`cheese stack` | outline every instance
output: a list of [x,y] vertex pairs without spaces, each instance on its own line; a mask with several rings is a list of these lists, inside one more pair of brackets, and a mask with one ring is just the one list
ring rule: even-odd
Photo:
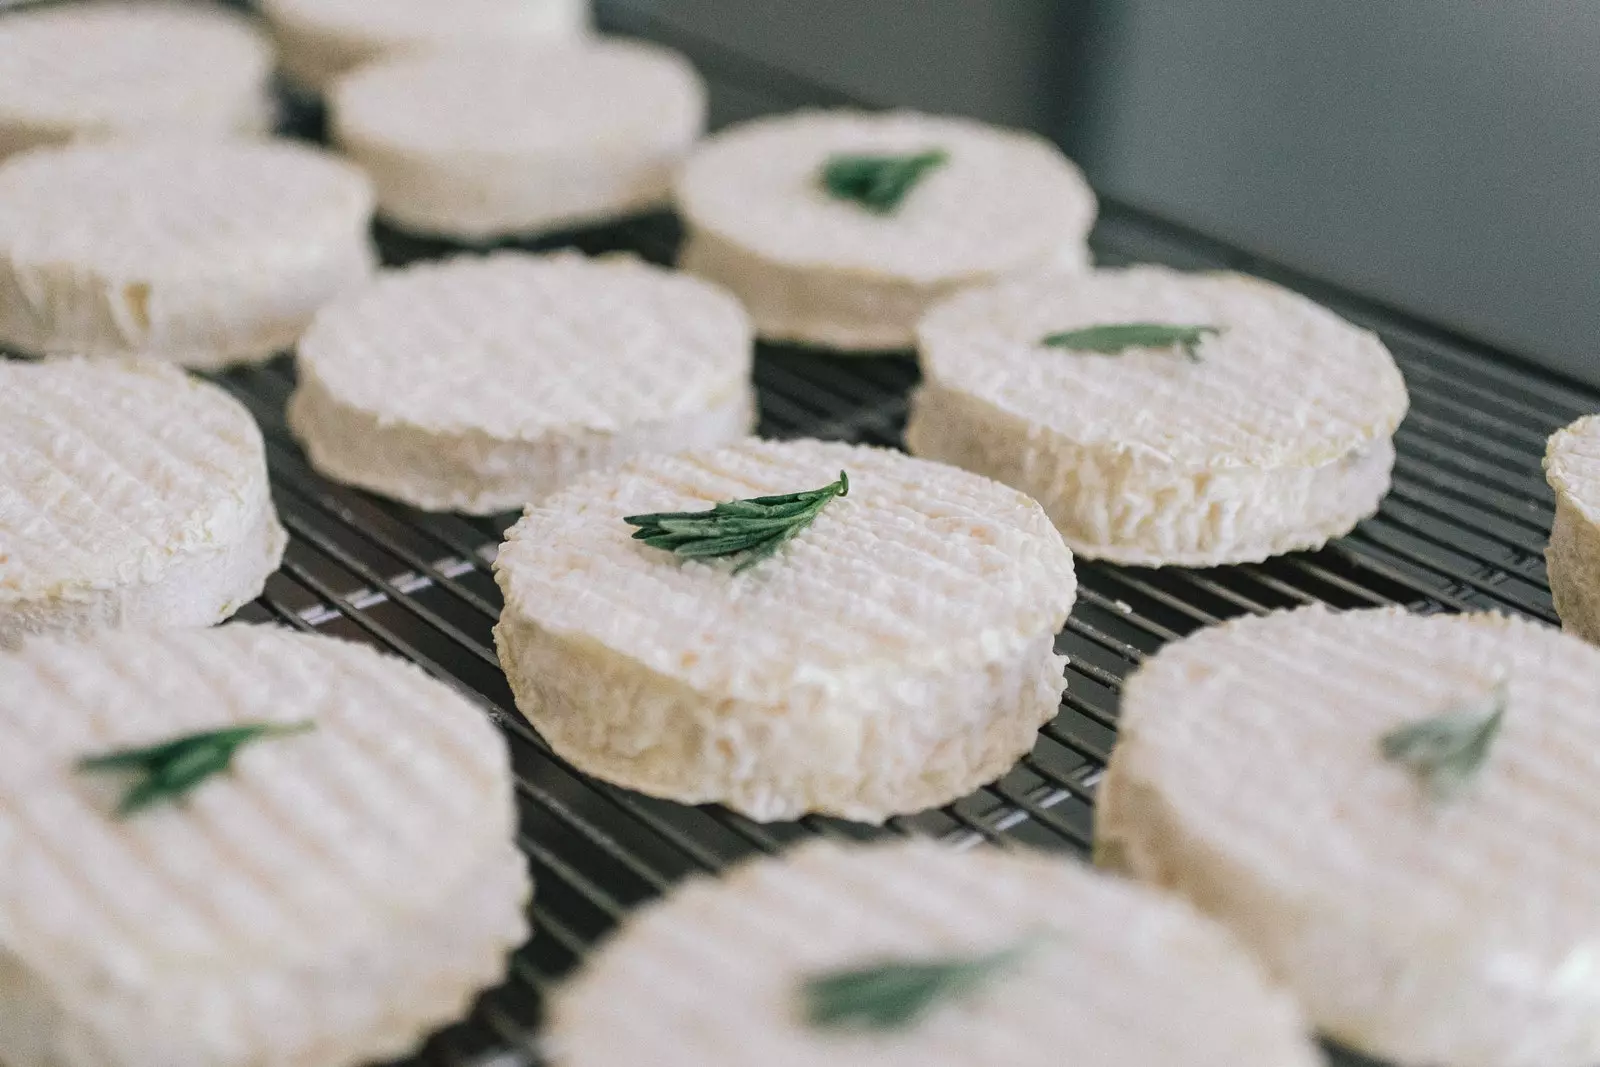
[[[1054,641],[1075,599],[1072,557],[1036,503],[992,481],[888,451],[827,442],[749,442],[721,450],[674,456],[650,455],[584,478],[529,509],[502,546],[495,567],[506,605],[495,634],[501,660],[523,713],[558,752],[588,774],[685,803],[720,801],[757,820],[777,820],[816,811],[869,822],[946,803],[1003,774],[1033,746],[1038,728],[1055,715],[1065,683]],[[835,484],[843,469],[849,494],[832,499],[774,555],[739,573],[730,559],[686,559],[633,538],[628,516],[709,508],[714,503],[804,492]]]
[[[689,232],[681,260],[683,268],[729,287],[747,306],[763,339],[808,343],[852,353],[904,349],[913,345],[915,324],[929,306],[958,289],[1033,269],[1080,270],[1089,262],[1085,239],[1095,217],[1095,199],[1077,168],[1044,139],[963,119],[901,113],[832,112],[804,112],[746,123],[714,136],[693,154],[679,177],[675,196]],[[884,211],[829,194],[823,172],[841,157],[913,158],[926,154],[937,160],[895,206]]]
[[[1394,454],[1391,438],[1409,405],[1403,378],[1380,340],[1300,296],[1257,279],[1231,274],[1186,274],[1156,267],[1096,271],[1075,278],[1041,275],[958,296],[932,311],[917,328],[924,384],[914,397],[905,441],[912,452],[994,477],[1039,499],[1076,553],[1126,564],[1203,566],[1261,560],[1280,553],[1319,547],[1374,512],[1388,490]],[[1138,341],[1175,327],[1187,331],[1188,343]]]
[[1547,479],[1556,496],[1555,520],[1547,552],[1548,578],[1554,604],[1565,629],[1591,642],[1600,643],[1600,561],[1600,415],[1580,419],[1551,437],[1544,464]]
[[509,235],[525,235],[615,219],[666,205],[672,171],[705,127],[706,91],[694,69],[676,53],[640,43],[615,41],[528,57],[498,46],[398,58],[370,65],[340,81],[331,96],[331,129],[340,148],[372,175],[378,190],[379,210],[386,220],[408,231],[474,241]]
[[168,365],[149,362],[63,360],[39,363],[0,360],[0,648],[12,647],[31,634],[55,632],[83,633],[100,627],[205,626],[220,621],[261,593],[267,576],[279,565],[286,540],[271,503],[262,435],[246,410],[219,388],[192,380]]
[[710,447],[745,436],[755,420],[754,394],[749,382],[753,343],[747,318],[732,298],[711,286],[626,256],[589,260],[572,252],[539,257],[509,252],[419,265],[391,272],[323,309],[298,347],[299,386],[289,405],[289,420],[317,468],[329,476],[427,509],[490,513],[516,508],[538,499],[583,472],[644,452]]
[[[0,904],[0,1059],[10,1067],[261,1067],[348,1067],[407,1054],[431,1030],[463,1014],[478,991],[504,975],[507,952],[524,939],[528,875],[513,841],[514,809],[506,745],[486,716],[451,689],[364,646],[267,628],[230,626],[215,630],[108,635],[90,644],[40,640],[0,659],[0,809],[5,812]],[[181,746],[217,730],[265,726],[298,731],[236,747],[232,766],[140,811],[116,813],[141,773],[85,772],[81,761],[169,743]]]
[[357,169],[317,150],[287,143],[164,141],[83,145],[27,152],[0,164],[0,342],[34,354],[144,354],[202,368],[269,356],[293,343],[317,306],[370,273],[375,262],[367,231],[372,211],[371,185]]
[[1404,1067],[1584,1067],[1600,1058],[1600,791],[1593,788],[1600,742],[1600,650],[1542,625],[1493,615],[1417,616],[1395,609],[1340,614],[1311,608],[1211,628],[1161,650],[1125,686],[1118,743],[1097,801],[1097,853],[1104,864],[1184,895],[1230,926],[1300,998],[1313,1022],[1341,1044]]
[[275,59],[269,42],[245,19],[218,6],[156,2],[122,3],[91,2],[49,6],[7,14],[0,22],[0,158],[28,148],[86,137],[175,135],[225,137],[234,133],[265,133],[275,116],[269,88]]
[[[956,851],[930,841],[864,847],[817,843],[741,866],[721,881],[697,880],[636,915],[553,1000],[546,1042],[563,1067],[648,1063],[654,1067],[837,1067],[1057,1067],[1064,1063],[1155,1067],[1318,1067],[1322,1062],[1294,1005],[1223,930],[1178,902],[1099,875],[1070,861],[994,850]],[[1007,961],[910,1018],[876,1028],[848,1018],[839,1027],[819,1025],[810,1015],[806,987],[818,978],[870,968],[890,973],[879,983],[860,982],[848,1008],[894,1010],[919,986],[915,975],[898,982],[897,965],[934,967],[998,956]]]

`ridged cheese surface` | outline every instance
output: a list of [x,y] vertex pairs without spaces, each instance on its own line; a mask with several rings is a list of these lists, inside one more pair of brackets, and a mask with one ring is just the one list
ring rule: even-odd
[[1546,477],[1556,496],[1556,513],[1550,541],[1546,554],[1549,582],[1555,607],[1566,629],[1592,642],[1600,643],[1600,557],[1600,416],[1587,416],[1551,436],[1544,465]]
[[[1076,595],[1071,556],[1036,503],[987,479],[883,450],[825,442],[750,442],[722,450],[676,456],[648,456],[585,478],[530,509],[501,549],[495,568],[507,602],[496,637],[522,709],[564,755],[596,774],[679,799],[724,801],[763,819],[824,810],[872,820],[954,799],[1007,770],[1056,710],[1064,679],[1052,645]],[[833,482],[843,467],[852,485],[776,556],[737,576],[726,560],[687,562],[632,540],[627,514],[703,509],[718,501],[815,489]]]
[[[466,1006],[474,992],[503,973],[505,952],[522,939],[527,877],[512,847],[513,808],[504,741],[480,710],[415,668],[354,644],[268,628],[235,625],[213,630],[110,635],[82,645],[41,639],[0,660],[0,1007],[0,1055],[10,1067],[157,1067],[179,1065],[346,1065],[401,1053]],[[76,771],[78,759],[236,724],[314,722],[311,732],[244,746],[230,770],[204,781],[184,799],[121,820],[110,813],[128,780]]]
[[114,625],[210,625],[260,593],[266,575],[277,567],[285,541],[270,500],[262,438],[248,411],[218,388],[190,379],[174,368],[156,363],[62,360],[43,363],[0,362],[0,648],[30,633]]
[[368,66],[340,81],[331,98],[333,135],[343,149],[375,178],[383,215],[403,228],[470,239],[526,233],[598,221],[661,207],[669,200],[672,171],[703,130],[706,117],[706,89],[691,65],[675,52],[642,43],[613,41],[586,47],[553,50],[533,60],[501,45],[406,56]]
[[322,91],[337,77],[364,63],[393,55],[484,44],[543,50],[550,45],[567,44],[587,36],[591,16],[588,0],[408,0],[263,0],[262,7],[278,39],[286,72],[304,89]]
[[[982,471],[1028,492],[1043,502],[1077,551],[1130,563],[1220,563],[1319,544],[1372,511],[1389,484],[1390,438],[1408,408],[1407,390],[1394,361],[1378,338],[1300,296],[1257,279],[1231,274],[1187,274],[1158,267],[1134,267],[1071,276],[1041,275],[957,296],[929,313],[917,330],[925,385],[916,400],[907,439],[914,452]],[[1177,348],[1135,348],[1114,355],[1046,347],[1045,336],[1101,325],[1146,322],[1215,327],[1191,361]]]
[[[637,914],[554,999],[547,1041],[559,1067],[646,1063],[659,1067],[833,1067],[1056,1067],[1064,1062],[1122,1067],[1314,1067],[1322,1062],[1289,998],[1273,987],[1229,935],[1182,904],[1058,858],[984,850],[960,852],[926,841],[852,848],[814,842],[781,857],[748,862],[719,881],[697,880]],[[964,998],[943,1003],[905,1030],[883,1034],[808,1029],[801,1014],[801,987],[811,975],[894,960],[918,961],[988,953],[1020,944],[1033,946],[1019,961]]]
[[11,12],[0,22],[0,157],[23,149],[85,136],[174,134],[226,136],[237,132],[264,132],[273,118],[269,86],[274,52],[265,37],[243,18],[211,5],[156,2],[124,3],[90,2]]
[[704,283],[624,256],[591,260],[572,253],[540,256],[506,252],[484,257],[464,257],[392,271],[323,309],[299,345],[300,388],[291,404],[291,422],[319,466],[334,476],[426,506],[490,511],[522,506],[586,470],[638,453],[712,446],[745,436],[753,420],[753,399],[749,379],[753,339],[747,318],[733,297]]
[[366,229],[372,212],[372,188],[359,170],[327,154],[286,142],[205,143],[186,139],[71,146],[25,153],[0,165],[0,341],[31,352],[140,353],[202,366],[269,355],[293,342],[317,306],[370,272],[373,258]]
[[[727,285],[745,300],[763,336],[855,349],[909,348],[915,321],[930,304],[958,288],[1034,268],[1080,269],[1087,259],[1084,241],[1096,214],[1095,200],[1077,168],[1044,139],[967,120],[900,112],[879,113],[803,112],[739,125],[709,139],[691,156],[676,185],[677,202],[690,230],[683,265]],[[948,162],[924,176],[896,210],[883,216],[825,193],[818,175],[834,154],[909,155],[932,150],[948,152]]]
[[[1311,608],[1214,627],[1162,649],[1126,685],[1118,743],[1098,800],[1097,853],[1106,864],[1183,894],[1228,924],[1298,993],[1314,1023],[1341,1042],[1395,1064],[1471,1067],[1581,1067],[1600,1058],[1600,791],[1594,788],[1600,744],[1600,651],[1542,625],[1493,615],[1414,616],[1397,609],[1340,614]],[[1502,726],[1477,774],[1461,794],[1441,801],[1379,751],[1380,739],[1397,728],[1469,704],[1480,706],[1502,681],[1509,693]]]

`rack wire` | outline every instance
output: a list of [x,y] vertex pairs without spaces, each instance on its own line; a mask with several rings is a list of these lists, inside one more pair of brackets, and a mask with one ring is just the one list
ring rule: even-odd
[[[745,856],[778,851],[802,838],[927,835],[961,846],[1035,847],[1082,854],[1089,848],[1095,790],[1115,737],[1119,686],[1127,673],[1164,643],[1225,618],[1318,602],[1344,608],[1396,604],[1424,612],[1494,609],[1554,622],[1542,554],[1553,511],[1538,465],[1548,433],[1600,405],[1597,392],[1115,202],[1107,202],[1092,242],[1099,262],[1157,261],[1187,268],[1226,267],[1263,275],[1298,289],[1384,336],[1406,376],[1414,407],[1399,433],[1393,491],[1377,515],[1325,549],[1235,568],[1149,570],[1080,562],[1080,598],[1057,646],[1072,659],[1060,714],[1041,730],[1035,750],[1001,780],[950,806],[870,828],[821,817],[764,826],[717,807],[691,808],[654,800],[588,778],[561,762],[518,715],[496,661],[490,632],[502,604],[488,568],[511,514],[482,519],[426,514],[324,480],[310,470],[282,420],[294,373],[287,358],[214,376],[253,411],[266,435],[276,504],[292,537],[284,566],[240,617],[362,640],[417,663],[470,696],[504,729],[512,751],[521,817],[520,842],[537,880],[533,940],[514,956],[509,981],[484,996],[468,1020],[436,1036],[413,1063],[507,1067],[540,1063],[537,1036],[543,994],[632,908],[689,875],[714,873]],[[911,358],[850,359],[763,345],[755,361],[764,436],[812,436],[898,447],[916,367]],[[717,123],[799,105],[845,103],[837,94],[645,22],[614,27],[661,38],[689,52],[711,81]],[[535,243],[532,247],[575,246],[592,253],[626,249],[670,263],[680,235],[675,220],[665,215]],[[379,229],[380,248],[390,264],[441,254],[451,248]],[[314,132],[315,118],[297,112],[293,131]]]

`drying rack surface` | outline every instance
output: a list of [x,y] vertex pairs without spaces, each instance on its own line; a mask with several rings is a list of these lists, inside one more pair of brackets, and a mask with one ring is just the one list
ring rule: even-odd
[[[285,565],[240,617],[371,642],[462,688],[503,727],[513,754],[521,815],[520,842],[537,880],[533,941],[514,956],[509,982],[484,996],[469,1020],[436,1036],[414,1062],[455,1067],[510,1067],[537,1063],[541,996],[634,906],[657,897],[679,880],[816,835],[852,839],[915,833],[963,845],[1031,846],[1080,853],[1088,851],[1095,789],[1115,737],[1119,686],[1130,670],[1165,642],[1229,617],[1318,602],[1344,608],[1399,604],[1424,612],[1498,609],[1555,623],[1542,555],[1553,508],[1539,470],[1544,441],[1555,428],[1600,407],[1600,394],[1350,295],[1300,278],[1194,233],[1111,202],[1092,240],[1099,262],[1158,261],[1185,268],[1224,267],[1261,274],[1297,288],[1385,337],[1406,376],[1414,406],[1398,435],[1394,488],[1378,515],[1326,549],[1247,566],[1202,570],[1141,570],[1080,561],[1081,595],[1057,647],[1071,658],[1066,697],[1032,753],[1000,781],[952,805],[871,828],[820,818],[763,826],[719,808],[690,808],[653,800],[587,778],[562,763],[516,713],[490,639],[501,601],[488,566],[512,514],[482,520],[426,514],[324,481],[310,470],[281,417],[294,377],[288,358],[214,377],[250,408],[266,432],[276,503],[291,536]],[[849,359],[763,345],[756,364],[764,436],[812,436],[898,447],[916,367],[909,358]],[[712,83],[714,122],[800,106],[846,102],[836,94],[646,23],[616,26],[686,48]],[[575,246],[589,252],[628,250],[670,263],[680,234],[672,217],[657,216],[523,247]],[[448,247],[380,230],[380,246],[389,264],[447,253]],[[290,132],[312,130],[302,113]]]

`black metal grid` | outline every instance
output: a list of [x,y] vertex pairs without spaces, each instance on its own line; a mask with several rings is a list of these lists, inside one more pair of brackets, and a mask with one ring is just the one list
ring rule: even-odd
[[[469,1020],[435,1037],[414,1063],[447,1064],[536,1064],[540,996],[633,906],[668,889],[678,879],[815,835],[851,838],[920,833],[963,844],[1024,845],[1083,853],[1089,845],[1094,790],[1114,739],[1119,685],[1128,672],[1164,642],[1228,617],[1318,601],[1345,608],[1398,603],[1420,611],[1503,609],[1554,622],[1541,554],[1553,511],[1538,468],[1546,435],[1580,414],[1600,409],[1600,394],[1112,202],[1092,240],[1100,262],[1157,261],[1184,267],[1231,267],[1283,281],[1384,335],[1406,375],[1414,406],[1399,434],[1394,490],[1377,516],[1326,549],[1239,568],[1146,570],[1080,562],[1080,598],[1057,646],[1072,659],[1060,715],[1042,730],[1035,751],[1000,781],[946,808],[869,828],[821,818],[763,826],[718,808],[689,808],[654,800],[586,778],[562,763],[516,713],[489,636],[501,603],[487,565],[512,514],[484,520],[421,513],[326,481],[312,473],[285,427],[281,411],[294,382],[288,359],[215,376],[259,419],[267,439],[276,503],[292,537],[285,564],[242,617],[364,640],[411,660],[466,692],[502,725],[511,745],[522,817],[520,842],[537,880],[534,941],[514,956],[510,981],[484,997]],[[898,447],[915,366],[909,358],[858,360],[762,346],[756,364],[764,436],[819,436]],[[839,96],[707,46],[678,38],[712,80],[718,122],[802,104],[840,103]],[[664,216],[536,244],[599,251],[627,249],[669,263],[679,237],[674,220]],[[380,231],[385,260],[395,263],[449,251],[445,246]]]

